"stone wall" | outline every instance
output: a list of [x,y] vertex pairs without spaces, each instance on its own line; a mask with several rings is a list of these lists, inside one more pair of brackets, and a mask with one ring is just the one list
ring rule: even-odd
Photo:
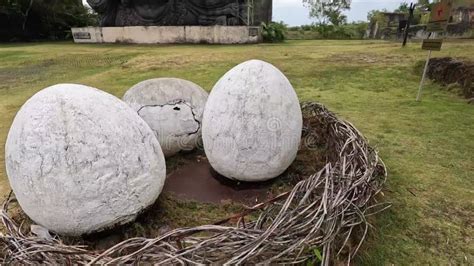
[[[432,38],[447,38],[451,39],[458,38],[474,38],[474,22],[470,23],[452,23],[448,24],[445,32],[433,33],[431,35]],[[409,33],[412,39],[425,39],[429,36],[430,32],[426,31],[426,25],[416,25],[410,29]]]
[[193,43],[226,44],[233,44],[256,43],[261,42],[261,32],[259,27],[235,26],[135,26],[131,27],[95,27],[71,28],[75,43],[126,43],[149,44]]

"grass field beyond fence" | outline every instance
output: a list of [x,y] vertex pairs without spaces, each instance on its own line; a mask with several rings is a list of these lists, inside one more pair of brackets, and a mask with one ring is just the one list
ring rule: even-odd
[[[419,44],[410,44],[403,50],[398,43],[376,41],[292,41],[281,44],[271,44],[228,46],[193,45],[163,46],[114,45],[77,45],[69,43],[11,44],[0,45],[0,190],[3,199],[9,190],[4,163],[4,142],[15,114],[24,102],[36,92],[55,83],[79,83],[93,86],[121,97],[128,88],[142,80],[158,77],[177,77],[191,80],[209,91],[221,75],[240,62],[254,58],[265,60],[277,66],[291,81],[301,101],[310,100],[320,102],[355,125],[379,151],[388,168],[389,174],[383,199],[394,203],[391,209],[376,217],[369,238],[356,260],[360,264],[394,264],[398,265],[421,264],[474,264],[474,258],[474,122],[474,105],[468,105],[462,97],[428,81],[424,89],[422,103],[415,102],[420,75],[414,71],[415,62],[426,59],[426,51],[422,51]],[[450,56],[474,60],[474,41],[445,42],[441,52],[433,52],[433,56]]]

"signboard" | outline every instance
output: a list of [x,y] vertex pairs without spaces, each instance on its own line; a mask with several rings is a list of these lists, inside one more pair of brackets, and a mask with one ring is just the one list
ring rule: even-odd
[[73,38],[76,39],[91,39],[91,36],[89,32],[76,32],[74,33],[73,34]]
[[260,30],[256,27],[249,27],[249,36],[252,37],[258,36],[258,30]]
[[[446,30],[452,7],[452,0],[442,0],[434,5],[431,11],[430,20],[427,25],[427,31],[434,32],[441,32]],[[432,51],[440,51],[442,44],[442,39],[424,39],[422,45],[422,50],[428,50],[428,54],[419,87],[416,102],[421,100],[422,89],[428,67],[429,62]]]
[[427,29],[425,30],[432,32],[438,32],[445,31],[447,26],[448,20],[449,20],[452,6],[452,4],[450,0],[443,0],[439,2],[434,4],[430,15],[430,21],[428,22]]
[[422,45],[422,49],[425,50],[436,51],[440,51],[441,49],[442,43],[442,39],[424,39]]

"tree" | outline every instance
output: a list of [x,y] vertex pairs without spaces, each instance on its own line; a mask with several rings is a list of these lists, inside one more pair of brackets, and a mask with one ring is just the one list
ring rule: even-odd
[[409,15],[406,26],[405,25],[404,33],[404,37],[402,47],[406,46],[407,39],[408,37],[408,33],[410,26],[410,24],[413,20],[414,15],[414,11],[416,7],[416,4],[411,3],[409,7]]
[[397,9],[394,10],[394,12],[407,13],[409,13],[409,4],[406,2],[402,2]]
[[97,24],[96,16],[86,7],[84,7],[81,0],[0,0],[0,41],[19,40],[46,39],[63,39],[70,35],[70,28],[80,26],[92,26]]
[[418,1],[417,5],[419,10],[423,11],[427,11],[431,10],[431,9],[433,5],[434,4],[429,2],[431,1],[427,0],[418,0]]
[[421,6],[425,6],[430,5],[430,1],[428,0],[418,0],[418,1],[417,5]]
[[[35,0],[27,0],[26,3],[21,3],[23,1],[19,1],[20,3],[19,7],[18,10],[21,14],[23,18],[22,26],[22,30],[25,30],[27,21],[29,13],[33,5],[34,1]],[[22,6],[25,6],[24,10],[23,10]],[[24,0],[23,2],[25,2]]]
[[379,22],[379,24],[383,24],[383,25],[387,23],[387,18],[381,13],[386,12],[390,12],[386,9],[381,9],[383,10],[372,10],[368,12],[367,16],[367,20],[371,23]]
[[338,26],[345,23],[347,18],[342,12],[350,9],[351,0],[303,0],[304,5],[310,9],[310,17],[318,19],[320,24],[326,24],[328,22],[335,26]]

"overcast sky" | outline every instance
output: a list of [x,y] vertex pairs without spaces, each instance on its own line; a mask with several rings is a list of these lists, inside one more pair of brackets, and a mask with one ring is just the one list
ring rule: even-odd
[[[301,0],[273,0],[273,21],[282,21],[291,26],[310,24],[316,20],[314,20],[309,18],[309,13],[308,9],[304,7]],[[352,2],[350,11],[345,12],[349,22],[363,20],[363,21],[367,20],[367,14],[370,10],[377,9],[381,9],[385,8],[389,10],[395,10],[403,0],[353,0]]]
[[[282,21],[291,26],[310,24],[315,20],[310,19],[308,9],[304,7],[301,0],[273,0],[273,21]],[[395,10],[403,0],[353,0],[350,11],[346,12],[349,22],[361,20],[365,21],[367,18],[367,14],[370,10],[377,9],[381,9],[385,8],[389,10]],[[86,0],[82,1],[86,4]]]

